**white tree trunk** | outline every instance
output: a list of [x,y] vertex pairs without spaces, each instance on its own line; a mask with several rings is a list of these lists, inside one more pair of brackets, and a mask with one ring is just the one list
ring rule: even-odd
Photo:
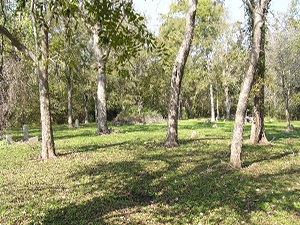
[[69,65],[68,67],[68,69],[67,74],[68,72],[67,79],[67,92],[68,108],[68,126],[69,128],[73,127],[73,123],[72,110],[72,84],[71,73],[71,69]]
[[89,95],[86,93],[84,95],[84,104],[85,114],[85,118],[84,123],[87,124],[89,123],[89,119],[88,121],[89,117],[88,104]]
[[[259,57],[261,46],[262,30],[266,16],[266,10],[271,0],[263,0],[256,4],[254,9],[252,4],[249,8],[252,8],[253,23],[252,38],[253,36],[250,58],[249,66],[245,76],[244,81],[242,85],[237,107],[232,142],[231,147],[230,164],[235,168],[241,168],[242,164],[241,159],[241,153],[243,140],[244,118],[246,111],[247,106],[247,102],[253,82],[254,75],[256,71],[258,65]],[[247,5],[251,3],[247,1]]]
[[230,120],[231,118],[231,106],[230,95],[229,88],[227,84],[225,84],[225,102],[226,116],[226,120]]
[[210,84],[210,95],[211,109],[211,122],[215,122],[215,116],[214,101],[213,86],[214,85]]
[[105,133],[103,134],[109,133],[109,131],[107,123],[107,118],[106,97],[106,79],[105,68],[109,52],[105,50],[100,46],[97,26],[93,29],[94,47],[95,56],[98,64],[97,83],[97,124],[98,124],[97,128],[97,132],[100,134]]
[[41,159],[47,159],[52,158],[56,156],[55,151],[53,133],[51,121],[50,108],[49,92],[48,75],[48,31],[46,25],[42,24],[40,30],[41,36],[40,34],[41,42],[41,51],[42,57],[38,62],[39,82],[40,104],[41,117],[42,133],[42,146]]
[[190,48],[192,42],[194,29],[195,19],[197,4],[197,0],[189,0],[189,7],[188,12],[186,16],[186,28],[185,35],[182,42],[181,46],[176,57],[175,63],[173,68],[171,80],[170,97],[168,113],[168,122],[167,135],[166,140],[164,144],[167,147],[174,147],[178,146],[178,112],[179,100],[181,85],[182,77],[183,79],[185,65],[189,54]]

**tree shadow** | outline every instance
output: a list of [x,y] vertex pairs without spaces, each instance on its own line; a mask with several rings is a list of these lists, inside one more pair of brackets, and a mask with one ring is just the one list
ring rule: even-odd
[[248,167],[253,164],[262,162],[267,161],[269,161],[283,158],[290,155],[295,155],[295,152],[284,152],[280,154],[267,155],[262,157],[261,157],[258,159],[250,161],[243,162],[242,165],[243,169],[245,167]]
[[[210,224],[229,224],[224,215],[230,217],[233,212],[239,222],[243,221],[247,224],[258,224],[252,218],[252,213],[258,211],[264,212],[266,204],[273,204],[275,208],[282,208],[294,214],[296,220],[300,221],[299,210],[293,202],[299,201],[299,190],[287,190],[285,177],[294,176],[300,173],[300,169],[288,169],[279,173],[253,174],[231,169],[227,164],[221,162],[209,153],[195,150],[188,152],[168,152],[152,155],[137,155],[134,160],[113,162],[99,162],[88,167],[81,167],[68,178],[75,181],[84,177],[88,178],[89,182],[84,183],[82,189],[87,193],[93,193],[92,198],[80,200],[78,204],[71,204],[57,209],[49,210],[41,220],[43,224],[150,224],[142,216],[133,216],[137,214],[145,214],[152,218],[155,224],[177,224],[176,220],[183,224],[194,224],[201,221],[201,215],[206,215]],[[102,193],[99,197],[96,193]],[[284,196],[285,200],[281,201]]]
[[123,142],[108,144],[97,144],[85,145],[81,147],[77,147],[75,151],[63,152],[57,153],[57,156],[60,157],[65,157],[75,155],[81,153],[91,152],[95,152],[95,151],[112,147],[120,146],[128,144],[130,142],[124,141]]

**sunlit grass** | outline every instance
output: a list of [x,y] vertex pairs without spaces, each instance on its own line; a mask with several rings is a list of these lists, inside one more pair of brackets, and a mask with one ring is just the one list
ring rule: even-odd
[[[166,134],[166,124],[141,124],[112,127],[120,133],[100,136],[96,134],[96,124],[82,125],[77,129],[69,129],[64,125],[54,126],[56,150],[59,156],[57,159],[42,161],[35,158],[40,152],[40,144],[25,144],[17,142],[8,147],[3,140],[0,144],[0,224],[300,224],[300,135],[300,122],[293,122],[296,130],[289,133],[284,130],[285,123],[275,122],[266,122],[267,135],[271,141],[271,145],[255,146],[245,143],[243,150],[243,170],[234,170],[228,165],[233,122],[217,122],[217,129],[202,120],[190,120],[179,122],[179,131],[180,147],[173,149],[167,149],[161,146]],[[18,128],[10,131],[15,141],[22,140],[22,130]],[[40,135],[37,128],[31,128],[30,136]],[[245,139],[249,137],[250,124],[246,125]],[[193,131],[197,132],[197,138],[190,138]]]

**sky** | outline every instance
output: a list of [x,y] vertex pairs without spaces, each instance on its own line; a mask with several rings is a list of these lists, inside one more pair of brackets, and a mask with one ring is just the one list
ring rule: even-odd
[[[176,0],[133,0],[133,2],[137,11],[146,16],[147,20],[149,21],[148,24],[149,29],[154,32],[157,32],[160,24],[159,19],[159,14],[166,14],[168,11],[170,3]],[[244,16],[242,0],[225,0],[225,4],[229,11],[229,16],[232,21],[238,21],[236,20],[242,21]],[[274,10],[276,12],[284,12],[286,11],[291,0],[271,0],[271,10]]]

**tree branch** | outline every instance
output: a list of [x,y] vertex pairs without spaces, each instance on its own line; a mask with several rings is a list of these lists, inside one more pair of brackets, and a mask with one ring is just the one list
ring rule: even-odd
[[249,7],[249,9],[251,12],[252,14],[254,10],[252,3],[251,4],[250,0],[242,0],[244,3],[245,4]]
[[18,49],[18,50],[23,52],[30,60],[35,61],[35,54],[34,56],[33,52],[26,48],[26,46],[21,43],[16,37],[7,30],[8,29],[1,25],[0,26],[0,34],[2,34],[8,38],[11,42],[12,46],[13,46]]

